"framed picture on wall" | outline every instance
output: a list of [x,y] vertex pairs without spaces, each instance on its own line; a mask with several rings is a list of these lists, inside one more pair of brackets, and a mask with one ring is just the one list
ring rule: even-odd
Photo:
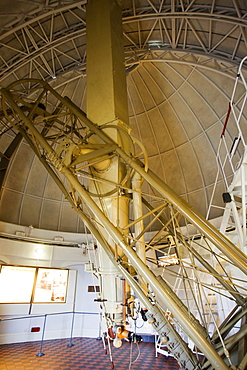
[[57,269],[47,268],[38,268],[37,278],[36,281],[34,293],[33,303],[51,303],[60,302],[64,303],[66,301],[66,297],[68,277],[68,270]]

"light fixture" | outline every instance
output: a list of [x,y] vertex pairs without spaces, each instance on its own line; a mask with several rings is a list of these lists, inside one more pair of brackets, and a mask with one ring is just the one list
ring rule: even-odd
[[35,253],[39,256],[42,256],[44,253],[44,249],[40,247],[35,249]]

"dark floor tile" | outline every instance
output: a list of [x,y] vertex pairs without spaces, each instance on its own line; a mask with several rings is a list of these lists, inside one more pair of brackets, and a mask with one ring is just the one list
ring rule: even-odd
[[[112,346],[111,351],[112,359],[107,343],[105,350],[101,340],[97,340],[93,338],[73,338],[73,342],[74,346],[68,346],[71,340],[67,339],[47,340],[43,342],[42,351],[39,342],[33,342],[4,345],[0,345],[1,359],[0,370],[88,370],[109,370],[113,369],[111,359],[114,365],[114,370],[128,370],[131,360],[131,370],[178,370],[179,367],[176,361],[170,357],[166,359],[161,354],[156,359],[154,343],[143,342],[138,345],[124,342],[121,348],[117,349]],[[37,354],[42,352],[45,355],[40,357]]]

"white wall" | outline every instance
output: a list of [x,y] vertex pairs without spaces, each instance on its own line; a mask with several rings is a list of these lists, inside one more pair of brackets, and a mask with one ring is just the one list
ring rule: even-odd
[[[0,344],[28,341],[41,340],[43,327],[45,319],[44,316],[36,317],[39,315],[52,314],[47,316],[46,321],[44,339],[69,338],[71,334],[71,327],[73,315],[65,312],[75,311],[73,333],[74,337],[81,336],[94,337],[98,337],[99,333],[99,324],[98,303],[94,302],[95,293],[87,293],[88,285],[92,285],[97,284],[97,281],[92,282],[92,275],[84,271],[84,264],[88,261],[88,257],[81,248],[61,246],[56,246],[17,240],[10,240],[5,237],[0,237],[0,258],[4,263],[18,265],[64,268],[69,268],[69,276],[66,303],[37,304],[33,304],[30,311],[30,304],[0,304]],[[31,332],[31,327],[40,327],[40,332]],[[43,253],[37,255],[36,251],[41,248]],[[24,317],[23,319],[7,320],[18,317]],[[52,315],[54,313],[64,313],[61,315]],[[76,238],[79,239],[77,233]]]
[[[0,323],[0,344],[6,343],[41,340],[45,314],[58,313],[64,313],[63,315],[48,315],[46,321],[46,327],[44,339],[69,338],[71,334],[72,314],[64,314],[67,312],[76,312],[74,318],[73,337],[98,337],[100,333],[99,328],[99,303],[93,301],[97,295],[87,291],[89,285],[99,285],[97,279],[89,273],[84,271],[84,264],[90,260],[84,249],[76,246],[87,242],[87,238],[83,235],[64,233],[62,234],[44,230],[41,232],[35,229],[31,229],[31,235],[28,236],[28,229],[25,233],[25,241],[15,240],[16,231],[24,231],[28,228],[21,227],[18,225],[11,225],[0,222],[0,259],[3,263],[28,266],[36,266],[60,268],[70,268],[68,294],[66,303],[38,304],[33,304],[31,308],[31,315],[28,315],[30,308],[30,304],[0,304],[0,317],[2,320]],[[148,333],[153,332],[151,325],[144,323],[138,320],[138,333]],[[54,245],[54,236],[62,236],[64,243],[70,243],[76,247]],[[31,327],[40,327],[40,332],[36,333],[31,332]],[[13,320],[4,320],[15,317],[26,317],[23,319]],[[129,326],[129,330],[135,331],[134,324]],[[91,245],[93,240],[88,240]],[[105,326],[103,322],[103,330],[105,330]],[[47,244],[50,239],[51,245]],[[38,315],[43,315],[40,317],[35,317]]]

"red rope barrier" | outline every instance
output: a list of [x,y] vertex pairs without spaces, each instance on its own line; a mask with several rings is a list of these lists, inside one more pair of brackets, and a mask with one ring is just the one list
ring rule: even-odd
[[228,110],[224,124],[223,129],[221,135],[221,137],[224,136],[226,128],[229,118],[231,110],[231,105],[229,101]]

